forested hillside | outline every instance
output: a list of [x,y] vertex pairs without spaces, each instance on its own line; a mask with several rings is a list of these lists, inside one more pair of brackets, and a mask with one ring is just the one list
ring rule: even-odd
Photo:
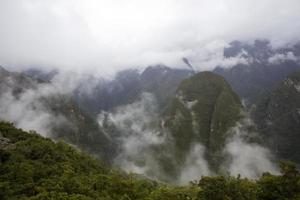
[[259,130],[265,138],[266,142],[277,156],[282,159],[286,159],[291,160],[299,164],[300,162],[300,150],[299,146],[300,132],[300,71],[288,75],[283,81],[279,82],[275,88],[270,95],[265,96],[259,103],[255,108],[253,116],[258,126]]
[[134,174],[126,174],[120,171],[111,169],[95,159],[62,142],[53,142],[52,140],[43,138],[34,132],[24,132],[23,130],[15,128],[11,123],[1,122],[0,125],[0,199],[7,200],[19,199],[26,200],[93,200],[97,199],[106,200],[187,200],[230,200],[298,200],[300,197],[300,176],[294,165],[290,163],[281,163],[281,170],[282,174],[277,176],[269,173],[264,173],[258,180],[253,180],[237,177],[222,176],[210,177],[202,177],[200,181],[195,181],[184,187],[169,185],[144,178]]

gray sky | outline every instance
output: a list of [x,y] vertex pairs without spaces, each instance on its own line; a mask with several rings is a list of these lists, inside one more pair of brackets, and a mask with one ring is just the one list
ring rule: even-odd
[[176,67],[182,66],[181,57],[190,58],[199,69],[209,69],[217,64],[223,63],[222,52],[223,47],[231,40],[252,40],[256,38],[266,38],[271,40],[273,45],[281,45],[299,40],[300,30],[300,0],[126,0],[0,0],[0,64],[7,67],[36,66],[47,68],[55,67],[59,69],[92,72],[104,75],[129,67],[144,67],[151,64],[162,63]]

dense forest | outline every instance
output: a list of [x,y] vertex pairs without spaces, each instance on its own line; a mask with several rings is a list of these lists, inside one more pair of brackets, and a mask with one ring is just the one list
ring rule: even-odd
[[16,199],[27,200],[48,200],[55,199],[62,200],[66,199],[75,200],[95,200],[93,199],[110,200],[114,199],[119,200],[158,200],[162,199],[167,200],[180,200],[178,199],[200,200],[300,200],[300,176],[299,172],[294,164],[286,161],[278,163],[281,170],[281,175],[275,175],[265,172],[259,179],[253,180],[241,177],[226,176],[194,177],[198,179],[185,186],[178,186],[151,180],[136,174],[127,174],[117,169],[113,169],[96,159],[61,141],[57,142],[42,137],[33,131],[28,132],[15,128],[13,124],[6,122],[0,122],[0,199],[5,200],[12,200]]

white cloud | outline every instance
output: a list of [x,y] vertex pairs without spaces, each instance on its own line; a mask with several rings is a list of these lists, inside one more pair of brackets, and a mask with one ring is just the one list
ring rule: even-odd
[[121,153],[115,158],[115,163],[125,171],[148,175],[148,170],[155,174],[159,174],[159,171],[154,169],[159,166],[157,162],[153,157],[152,153],[150,149],[152,145],[162,144],[164,141],[164,136],[160,134],[156,128],[158,117],[156,98],[151,93],[143,93],[140,99],[134,103],[118,107],[111,113],[100,113],[98,117],[99,125],[104,126],[104,119],[109,118],[108,123],[111,123],[120,131],[118,136],[114,139],[120,142]]
[[26,89],[18,95],[13,95],[13,87],[6,88],[6,92],[0,94],[0,120],[9,121],[15,123],[16,127],[21,128],[27,131],[32,130],[36,131],[44,136],[51,137],[51,128],[57,125],[64,123],[68,123],[67,119],[60,115],[52,113],[43,102],[42,98],[47,98],[52,96],[59,95],[59,89],[49,84],[41,84],[34,88]]
[[235,57],[224,57],[223,52],[224,48],[229,46],[228,45],[225,41],[217,40],[209,43],[204,46],[196,52],[196,50],[190,57],[192,63],[196,66],[197,70],[210,70],[216,67],[217,66],[225,68],[229,68],[235,66],[233,65],[242,64],[249,64],[249,60],[245,57],[243,56],[246,52],[243,51]]
[[186,57],[190,58],[198,69],[209,69],[216,63],[222,64],[226,66],[238,61],[236,60],[228,60],[222,61],[220,55],[212,51],[209,46],[220,41],[225,44],[234,39],[246,40],[258,38],[265,38],[270,39],[276,44],[281,44],[298,39],[300,27],[300,2],[296,0],[247,0],[243,1],[235,0],[188,0],[184,1],[176,0],[161,1],[157,0],[131,0],[127,1],[117,0],[45,0],[41,1],[35,0],[1,0],[0,5],[0,64],[8,66],[34,66],[53,67],[81,72],[85,71],[107,74],[129,67],[144,67],[151,64],[162,63],[177,67],[183,66],[181,58]]
[[251,136],[251,132],[245,130],[245,128],[253,122],[249,119],[245,118],[234,127],[230,130],[233,135],[228,140],[224,148],[224,153],[230,156],[230,160],[229,164],[224,167],[230,174],[235,176],[239,174],[244,177],[253,178],[257,178],[261,176],[263,172],[270,172],[276,174],[279,172],[276,166],[272,161],[272,157],[271,153],[267,148],[262,146],[257,143],[252,143],[248,142],[245,138]]
[[209,169],[208,163],[204,158],[204,154],[205,148],[200,144],[196,144],[191,148],[191,152],[188,155],[185,162],[179,178],[179,183],[184,184],[188,183],[191,181],[198,180],[203,176],[207,176],[212,175],[212,173]]
[[300,59],[296,57],[293,52],[288,52],[285,54],[279,54],[279,53],[274,55],[268,59],[269,63],[273,64],[277,64],[287,61],[297,61]]

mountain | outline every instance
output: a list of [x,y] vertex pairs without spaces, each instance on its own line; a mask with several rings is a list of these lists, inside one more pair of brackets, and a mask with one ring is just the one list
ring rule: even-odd
[[[240,174],[254,178],[259,176],[265,170],[275,171],[271,162],[268,150],[264,148],[252,122],[247,115],[237,95],[224,78],[211,72],[202,72],[188,77],[179,84],[163,110],[152,93],[143,93],[139,99],[131,103],[116,107],[112,112],[102,112],[98,119],[101,126],[111,137],[113,141],[118,141],[118,154],[115,160],[115,164],[125,170],[144,174],[151,178],[165,182],[186,183],[192,179],[210,174]],[[257,155],[258,148],[262,152]],[[245,148],[245,153],[242,148]]]
[[300,134],[299,129],[300,131],[300,70],[288,76],[282,81],[276,87],[269,96],[265,97],[257,106],[254,113],[254,118],[259,128],[260,132],[264,134],[267,142],[279,158],[291,160],[295,162],[300,163],[300,150],[299,146]]
[[265,140],[274,154],[280,159],[287,159],[299,163],[300,159],[299,149],[297,144],[299,128],[299,116],[298,112],[299,106],[299,93],[296,88],[299,83],[299,78],[300,62],[299,58],[300,54],[300,43],[280,48],[273,48],[268,40],[256,40],[253,44],[236,41],[232,42],[229,47],[224,49],[224,58],[233,58],[239,56],[244,58],[249,62],[245,64],[239,64],[227,69],[218,67],[213,71],[224,77],[243,101],[252,113],[251,115],[256,125],[258,130]]
[[181,82],[183,80],[189,77],[193,74],[193,71],[189,70],[181,69],[172,69],[168,67],[162,65],[158,65],[158,66],[147,67],[141,75],[142,87],[144,92],[148,92],[154,94],[157,99],[160,108],[164,108],[168,104],[170,100],[174,95],[178,86]]
[[142,93],[147,92],[154,94],[158,101],[161,108],[165,108],[165,107],[172,96],[175,92],[177,87],[182,80],[192,74],[191,70],[177,69],[172,69],[163,65],[149,66],[141,73],[137,70],[131,69],[118,72],[113,80],[109,81],[108,80],[90,77],[86,79],[88,81],[83,81],[81,85],[74,91],[74,98],[80,107],[87,112],[97,116],[101,110],[106,111],[112,111],[115,107],[132,103],[140,97]]
[[[27,130],[39,128],[38,131],[44,133],[44,136],[50,137],[57,140],[61,139],[103,159],[109,162],[114,162],[118,154],[122,154],[120,139],[126,135],[132,138],[133,130],[124,130],[124,127],[119,128],[114,122],[103,123],[100,128],[98,121],[98,114],[102,111],[110,112],[117,109],[121,106],[129,105],[138,101],[145,92],[151,94],[155,100],[156,116],[162,114],[174,95],[177,87],[184,78],[190,76],[191,70],[172,69],[165,66],[155,66],[146,68],[141,74],[134,70],[126,70],[119,72],[114,80],[110,81],[88,77],[80,82],[79,87],[70,93],[62,91],[51,82],[57,79],[44,81],[39,75],[44,73],[40,73],[35,74],[36,70],[32,70],[33,74],[29,77],[23,73],[14,73],[6,71],[2,74],[8,78],[2,78],[3,83],[9,82],[8,79],[26,79],[29,83],[25,84],[14,80],[14,85],[7,87],[8,95],[6,92],[0,93],[0,97],[6,102],[7,96],[13,100],[14,104],[20,104],[22,111],[16,119],[15,114],[14,106],[11,106],[12,102],[5,104],[1,102],[0,107],[9,106],[9,109],[3,109],[3,116],[10,112],[10,118],[2,116],[2,119],[15,122],[17,126],[27,128]],[[20,87],[21,91],[18,98],[14,95],[10,95],[10,90],[13,90]],[[147,126],[150,131],[157,129],[157,126],[152,123]],[[123,123],[127,124],[132,119],[128,119]],[[28,88],[22,88],[28,84]],[[44,119],[39,116],[46,116]],[[149,102],[149,105],[155,103]],[[144,130],[143,126],[140,130]]]
[[51,81],[58,73],[58,71],[56,70],[47,70],[45,71],[38,68],[30,68],[28,69],[23,71],[22,73],[26,75],[36,79],[40,79],[47,82]]
[[38,129],[44,136],[56,139],[62,139],[104,159],[104,160],[109,161],[114,151],[112,143],[101,129],[96,121],[78,107],[70,95],[61,91],[61,90],[49,82],[46,82],[40,79],[34,78],[21,73],[14,72],[10,72],[1,67],[0,70],[0,119],[14,122],[17,125],[29,129]]
[[256,40],[253,44],[245,43],[238,41],[234,41],[230,43],[230,46],[224,49],[224,58],[233,58],[238,56],[242,57],[249,62],[246,64],[238,64],[230,68],[217,67],[214,72],[224,77],[232,87],[235,92],[239,95],[241,99],[245,100],[245,103],[249,106],[258,102],[262,96],[267,95],[272,91],[278,82],[283,80],[286,76],[295,71],[300,70],[300,66],[298,58],[300,50],[300,45],[298,44],[291,47],[275,49],[271,47],[270,42],[266,40]]
[[12,90],[11,92],[16,95],[20,94],[23,90],[30,89],[34,89],[36,85],[37,84],[42,82],[42,80],[38,79],[33,79],[16,72],[10,72],[1,66],[0,67],[0,92],[3,93],[8,92],[11,88]]
[[199,144],[203,145],[205,149],[204,158],[208,161],[210,170],[218,171],[223,159],[223,150],[226,140],[229,136],[228,132],[229,128],[235,126],[236,122],[241,118],[240,114],[242,110],[242,106],[238,97],[232,90],[223,77],[209,72],[202,72],[182,81],[176,91],[176,95],[173,99],[164,115],[163,129],[169,133],[174,141],[175,155],[177,162],[175,165],[179,166],[184,162],[192,148],[195,144]]
[[97,116],[101,110],[108,111],[119,105],[123,105],[132,102],[136,98],[140,91],[139,84],[139,74],[137,70],[130,70],[132,69],[119,72],[113,80],[107,80],[103,78],[99,77],[88,77],[83,79],[75,90],[73,95],[75,100],[82,109],[94,116]]

